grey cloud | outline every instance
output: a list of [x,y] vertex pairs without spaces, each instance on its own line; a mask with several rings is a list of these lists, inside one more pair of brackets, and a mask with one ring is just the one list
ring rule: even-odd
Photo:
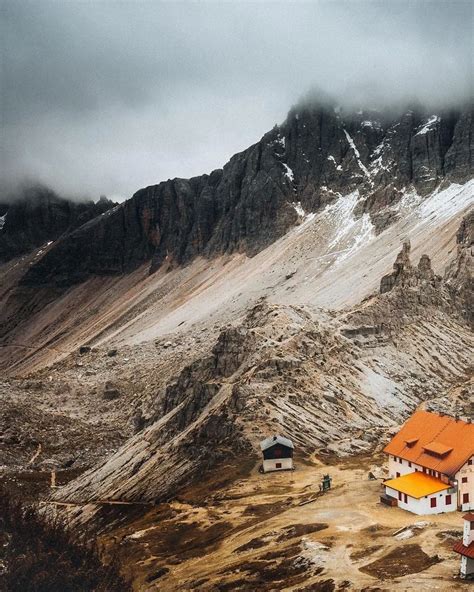
[[69,193],[126,197],[141,186],[175,176],[191,176],[221,166],[235,152],[246,147],[285,116],[287,109],[311,87],[317,86],[343,104],[398,103],[415,98],[433,107],[464,102],[472,98],[472,5],[468,1],[331,2],[219,3],[128,1],[6,1],[2,3],[2,141],[0,153],[3,177],[11,180],[33,177]]

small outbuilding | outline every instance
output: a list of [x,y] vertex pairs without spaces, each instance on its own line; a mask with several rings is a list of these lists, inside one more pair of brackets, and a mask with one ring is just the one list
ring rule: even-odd
[[464,522],[463,539],[454,545],[453,550],[461,555],[461,562],[460,573],[462,578],[474,578],[474,513],[471,512],[463,516]]
[[294,446],[291,440],[282,436],[276,435],[267,438],[259,443],[263,454],[263,472],[266,472],[282,470],[293,470],[293,458]]

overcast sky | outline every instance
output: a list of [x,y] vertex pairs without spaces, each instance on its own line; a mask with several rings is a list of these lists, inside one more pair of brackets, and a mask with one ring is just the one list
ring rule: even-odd
[[466,101],[472,91],[472,2],[459,0],[360,2],[329,1],[299,2],[182,2],[90,0],[2,0],[1,140],[0,151],[3,180],[37,179],[63,192],[97,197],[101,194],[124,199],[143,186],[177,176],[185,177],[200,174],[222,166],[232,154],[247,147],[275,124],[283,121],[290,106],[315,84],[338,100],[356,96],[369,105],[376,100],[400,100],[417,96],[421,101],[447,102]]

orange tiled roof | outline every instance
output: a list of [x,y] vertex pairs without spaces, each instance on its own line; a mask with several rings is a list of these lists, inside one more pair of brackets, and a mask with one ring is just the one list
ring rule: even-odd
[[425,451],[431,452],[439,456],[444,456],[453,450],[453,446],[447,446],[439,442],[432,442],[429,444],[427,444],[423,447]]
[[413,472],[403,476],[393,479],[384,482],[384,486],[391,488],[406,494],[416,499],[451,488],[450,485],[444,483],[438,479],[421,472]]
[[469,546],[465,546],[462,542],[458,542],[453,546],[453,550],[458,553],[464,556],[469,558],[474,559],[474,542],[471,542]]
[[399,431],[385,448],[384,452],[404,459],[447,475],[454,475],[467,461],[474,453],[474,425],[451,417],[425,411],[416,411],[406,422]]

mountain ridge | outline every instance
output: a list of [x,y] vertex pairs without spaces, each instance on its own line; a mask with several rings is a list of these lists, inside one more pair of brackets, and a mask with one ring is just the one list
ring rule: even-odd
[[65,234],[69,234],[75,229],[117,205],[103,196],[96,202],[89,200],[72,200],[59,195],[48,187],[38,184],[30,184],[22,187],[12,194],[7,192],[0,199],[0,262],[7,262],[47,243],[51,244]]
[[328,107],[301,107],[291,111],[283,124],[266,133],[258,142],[232,157],[224,167],[209,174],[187,179],[173,179],[141,189],[105,217],[98,218],[63,238],[25,274],[22,283],[29,286],[50,283],[68,286],[94,275],[111,275],[131,272],[143,263],[150,262],[150,274],[163,265],[170,267],[185,264],[200,255],[210,257],[236,252],[254,255],[285,234],[298,220],[297,203],[306,211],[315,212],[343,194],[358,188],[366,195],[359,207],[359,213],[368,212],[380,232],[391,220],[378,215],[379,211],[398,201],[408,187],[412,187],[422,194],[428,193],[445,181],[464,182],[472,172],[472,112],[468,110],[428,116],[420,112],[409,111],[388,123],[383,116],[373,120],[366,119],[363,111],[343,116]]

